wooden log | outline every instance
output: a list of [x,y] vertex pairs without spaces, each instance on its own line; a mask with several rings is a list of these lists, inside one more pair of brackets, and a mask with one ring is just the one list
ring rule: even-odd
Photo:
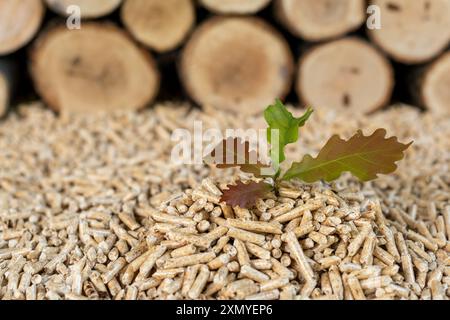
[[1,61],[0,62],[0,118],[5,114],[8,108],[10,97],[10,89],[8,77],[5,67]]
[[142,108],[151,102],[158,92],[159,82],[159,73],[150,53],[136,46],[125,31],[111,24],[90,22],[84,23],[81,30],[68,30],[62,25],[54,27],[42,34],[36,42],[30,58],[31,74],[37,91],[48,105],[57,111],[82,112],[109,111],[123,109],[134,110]]
[[81,18],[97,18],[105,16],[111,13],[118,8],[122,1],[123,0],[44,0],[49,8],[56,13],[63,16],[68,16],[69,14],[67,10],[71,5],[79,6],[81,10]]
[[0,118],[5,115],[9,107],[17,82],[17,67],[15,62],[10,59],[6,59],[2,58],[0,61]]
[[392,67],[386,58],[367,42],[355,37],[349,37],[316,46],[300,58],[297,85],[296,89],[301,101],[306,105],[316,108],[326,108],[334,110],[350,110],[354,113],[370,113],[385,105],[389,102],[392,92],[394,80]]
[[450,51],[448,51],[424,69],[422,75],[418,78],[419,96],[418,103],[426,107],[430,111],[445,116],[450,116]]
[[182,43],[193,26],[195,22],[195,8],[192,0],[126,0],[121,10],[121,17],[124,24],[133,36],[140,42],[146,46],[158,52],[165,52],[176,48]]
[[261,10],[269,4],[271,0],[200,0],[200,2],[204,7],[213,12],[217,14],[253,14]]
[[309,41],[320,41],[337,37],[357,29],[364,23],[366,15],[365,12],[365,0],[341,0],[337,1],[333,0],[276,0],[275,5],[275,14],[279,21],[294,35],[305,39]]
[[397,61],[408,64],[424,63],[439,55],[448,45],[450,41],[450,0],[417,0],[413,1],[407,0],[372,0],[371,3],[378,6],[381,11],[381,29],[369,30],[369,35],[374,42]]
[[0,0],[0,56],[9,54],[25,46],[34,36],[37,32],[42,22],[45,10],[45,8],[41,1],[31,0]]
[[6,78],[5,78],[1,72],[0,73],[0,119],[5,114],[8,108],[9,100],[9,90]]
[[230,110],[245,114],[253,114],[261,111],[276,98],[283,98],[290,90],[293,71],[293,59],[288,45],[281,35],[269,25],[260,19],[252,17],[214,17],[203,24],[195,31],[183,50],[180,67],[180,74],[181,80],[188,94],[200,105]]

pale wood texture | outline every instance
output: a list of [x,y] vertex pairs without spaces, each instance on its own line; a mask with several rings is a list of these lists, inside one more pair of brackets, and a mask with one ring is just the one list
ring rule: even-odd
[[350,37],[317,46],[300,58],[298,77],[296,89],[300,98],[304,104],[316,108],[327,108],[337,110],[351,110],[356,113],[369,113],[385,105],[390,99],[393,86],[393,69],[386,58],[366,42],[357,38]]
[[122,0],[45,0],[49,8],[53,11],[63,16],[68,16],[67,8],[72,5],[80,6],[81,11],[81,18],[96,18],[104,16],[109,14],[115,10],[121,4]]
[[283,37],[263,21],[257,18],[229,17],[231,18],[216,17],[206,22],[198,28],[186,45],[181,57],[180,75],[186,90],[197,103],[203,106],[208,106],[235,111],[245,114],[251,114],[260,112],[276,98],[283,98],[290,89],[293,70],[293,59],[289,48]]
[[440,114],[447,116],[450,116],[450,51],[443,55],[428,67],[421,82],[420,92],[423,104],[431,111]]
[[143,44],[152,49],[159,52],[165,52],[176,48],[182,43],[193,26],[195,22],[195,8],[192,0],[126,0],[123,5],[121,11],[122,20],[125,26],[136,39]]
[[381,30],[369,30],[369,35],[375,43],[395,59],[403,63],[413,64],[426,62],[440,54],[450,44],[450,0],[445,0],[372,0],[371,3],[380,7],[382,20]]
[[33,37],[37,32],[42,22],[44,14],[45,8],[41,1],[31,0],[0,0],[0,56],[3,55],[9,54],[25,46]]
[[209,10],[215,13],[220,14],[253,14],[261,10],[269,4],[271,0],[200,0],[200,3]]
[[276,15],[279,21],[283,24],[295,35],[310,41],[319,41],[332,38],[337,37],[359,28],[365,22],[365,0],[341,0],[337,1],[333,0],[276,0],[275,7]]
[[37,90],[48,105],[57,110],[72,112],[90,112],[129,109],[134,110],[146,106],[157,94],[159,86],[159,74],[150,53],[137,47],[123,30],[109,24],[99,23],[84,23],[81,30],[68,30],[63,26],[55,27],[42,35],[36,43],[31,58],[31,73]]

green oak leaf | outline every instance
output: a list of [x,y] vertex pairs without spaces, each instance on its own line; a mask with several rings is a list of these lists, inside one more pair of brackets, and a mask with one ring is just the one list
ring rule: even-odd
[[362,181],[368,181],[377,178],[377,174],[386,174],[394,172],[397,167],[395,162],[404,158],[404,151],[413,143],[405,144],[399,143],[396,137],[385,138],[386,134],[386,129],[377,129],[371,136],[364,136],[360,129],[353,137],[346,141],[342,139],[337,135],[332,136],[321,150],[316,158],[307,155],[299,162],[293,163],[291,168],[283,175],[283,180],[289,180],[295,178],[310,183],[320,180],[331,181],[337,179],[342,173],[347,171],[351,173]]
[[[297,118],[292,115],[280,100],[276,100],[276,104],[268,106],[264,112],[264,117],[269,126],[267,130],[267,137],[268,141],[271,145],[270,155],[274,166],[278,168],[280,163],[284,161],[286,157],[284,152],[285,146],[291,143],[295,143],[298,139],[299,135],[298,131],[300,127],[304,126],[306,122],[313,112],[313,108],[308,108],[306,112],[301,117]],[[275,129],[278,134],[278,140],[272,136]]]

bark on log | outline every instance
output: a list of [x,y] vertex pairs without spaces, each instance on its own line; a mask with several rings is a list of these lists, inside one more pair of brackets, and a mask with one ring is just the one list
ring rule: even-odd
[[196,30],[184,49],[181,60],[180,68],[180,75],[183,85],[190,96],[200,105],[230,110],[246,114],[253,114],[261,111],[276,98],[283,98],[290,90],[293,71],[293,59],[287,43],[273,28],[260,19],[252,17],[215,17],[206,22]]
[[448,51],[429,66],[425,70],[422,77],[420,77],[419,84],[420,101],[419,102],[432,112],[446,116],[450,116],[450,51]]
[[47,104],[58,111],[81,112],[107,111],[129,109],[133,110],[143,108],[156,96],[159,85],[159,74],[154,61],[150,53],[138,47],[123,30],[113,25],[102,23],[84,23],[81,30],[69,30],[62,26],[55,27],[42,34],[37,40],[30,57],[32,77],[37,90]]
[[45,0],[49,8],[56,13],[63,16],[68,16],[69,14],[67,10],[69,6],[74,5],[79,6],[81,10],[81,18],[97,18],[105,16],[113,12],[121,4],[122,0]]
[[253,14],[261,10],[269,4],[271,0],[200,0],[200,2],[204,7],[213,12],[217,14]]
[[133,36],[140,42],[146,46],[158,52],[165,52],[176,48],[182,43],[193,26],[195,22],[195,8],[192,0],[126,0],[121,10],[121,17],[124,24]]
[[439,55],[450,43],[450,0],[417,0],[413,1],[407,0],[372,0],[371,3],[378,6],[381,10],[381,29],[369,30],[369,35],[375,43],[396,60],[403,63],[410,64],[423,63],[428,61]]
[[389,62],[385,57],[366,42],[354,37],[350,37],[320,45],[312,49],[300,58],[298,76],[296,89],[301,101],[307,105],[316,108],[326,108],[334,110],[350,110],[355,113],[369,113],[385,105],[390,99],[393,87],[393,71]]
[[320,41],[337,37],[359,28],[365,22],[365,0],[341,0],[337,1],[333,0],[276,0],[275,7],[275,13],[279,21],[294,35],[305,39],[309,41]]
[[45,8],[41,1],[31,0],[0,0],[0,56],[9,54],[25,46],[34,36],[37,32],[42,22],[45,10]]

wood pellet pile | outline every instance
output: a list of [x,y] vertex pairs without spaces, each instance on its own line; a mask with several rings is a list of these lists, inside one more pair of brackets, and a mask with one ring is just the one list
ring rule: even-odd
[[340,113],[316,111],[307,127],[301,129],[299,145],[289,148],[288,159],[298,159],[307,152],[314,154],[332,134],[337,133],[347,138],[359,127],[367,134],[381,126],[404,142],[415,141],[396,173],[362,185],[347,174],[330,185],[322,183],[310,185],[295,181],[283,184],[278,193],[259,200],[253,210],[226,207],[219,199],[222,191],[235,177],[232,170],[218,170],[203,166],[176,166],[170,163],[171,131],[177,128],[192,128],[193,120],[203,120],[204,127],[235,128],[263,128],[263,119],[259,117],[242,120],[230,114],[167,104],[139,113],[132,112],[93,116],[57,116],[39,105],[23,107],[0,124],[0,299],[433,299],[448,299],[450,294],[450,123],[447,118],[423,114],[410,107],[395,108],[367,117],[356,117]]

